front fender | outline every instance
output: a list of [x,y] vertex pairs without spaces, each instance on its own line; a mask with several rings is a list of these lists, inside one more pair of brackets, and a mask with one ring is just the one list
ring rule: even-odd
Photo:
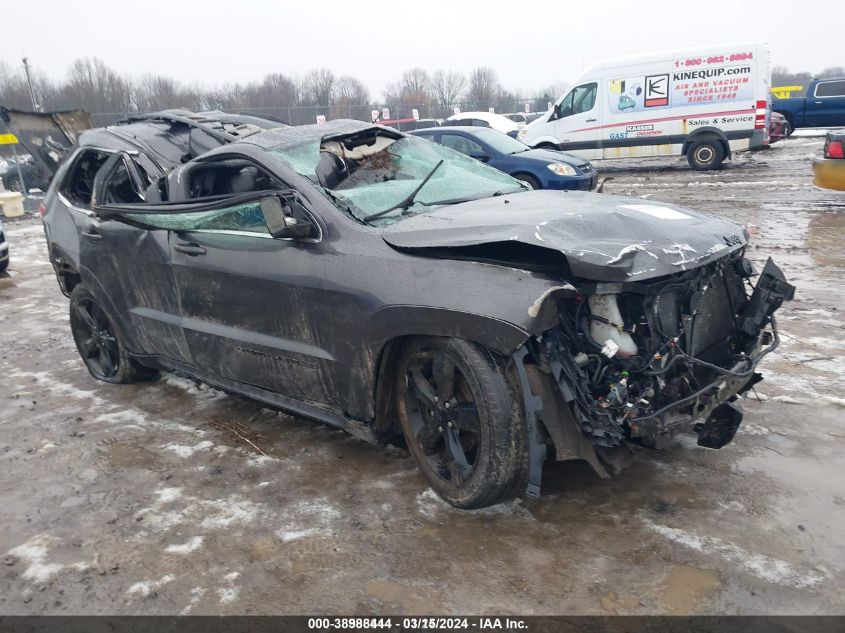
[[558,149],[560,149],[560,141],[555,137],[551,135],[543,135],[526,142],[531,146],[535,148],[543,144],[549,144],[554,145]]
[[557,298],[578,294],[574,287],[565,283],[538,289],[536,296],[521,301],[520,318],[507,319],[447,308],[411,305],[393,305],[383,307],[374,314],[368,326],[365,338],[368,344],[357,357],[349,381],[349,411],[356,417],[367,420],[378,416],[376,382],[386,354],[396,341],[413,336],[436,336],[460,338],[475,342],[503,356],[510,356],[530,338],[551,328],[557,321]]

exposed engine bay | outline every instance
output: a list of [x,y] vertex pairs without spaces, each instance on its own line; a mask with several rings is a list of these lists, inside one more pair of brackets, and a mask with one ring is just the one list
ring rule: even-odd
[[771,259],[767,262],[754,289],[750,280],[757,274],[741,250],[704,266],[671,276],[628,284],[598,283],[578,285],[579,297],[558,303],[559,325],[539,337],[538,366],[552,375],[582,432],[598,447],[616,447],[629,440],[649,447],[659,447],[676,431],[704,417],[707,421],[695,425],[700,445],[718,449],[731,441],[743,415],[732,401],[763,378],[754,370],[762,357],[776,348],[779,342],[774,312],[784,300],[792,299],[795,291]]

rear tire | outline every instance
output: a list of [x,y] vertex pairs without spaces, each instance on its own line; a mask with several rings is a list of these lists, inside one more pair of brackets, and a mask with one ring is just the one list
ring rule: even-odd
[[784,138],[789,138],[795,130],[788,119],[784,121],[782,134]]
[[79,283],[70,295],[70,324],[73,337],[81,357],[92,376],[97,379],[106,382],[120,384],[132,383],[153,378],[158,372],[143,366],[131,357],[124,343],[124,339],[111,314],[99,303],[91,292],[83,285]]
[[411,453],[434,491],[447,502],[459,508],[481,508],[514,498],[525,490],[528,475],[527,432],[521,409],[506,375],[503,360],[475,343],[456,338],[421,338],[410,341],[400,354],[397,365],[397,410],[402,430]]
[[687,150],[687,159],[691,168],[698,171],[703,171],[717,169],[725,159],[725,149],[722,143],[718,138],[712,137],[707,137],[701,139],[695,140],[690,144]]
[[538,180],[534,177],[530,175],[526,174],[519,173],[512,176],[522,182],[526,184],[534,190],[538,190],[542,188]]
[[0,273],[4,273],[7,269],[9,264],[9,259],[7,259],[2,262],[0,262]]

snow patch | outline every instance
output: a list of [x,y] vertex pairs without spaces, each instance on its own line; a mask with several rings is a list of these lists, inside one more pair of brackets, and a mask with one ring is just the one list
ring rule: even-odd
[[806,404],[806,401],[800,399],[785,395],[779,395],[771,398],[772,401],[787,403],[789,404],[802,405]]
[[200,587],[196,587],[191,590],[191,597],[189,603],[186,607],[181,610],[180,615],[185,615],[189,614],[193,607],[197,605],[202,598],[206,591],[206,589]]
[[202,546],[204,538],[203,536],[194,536],[185,543],[183,544],[175,544],[167,546],[164,550],[170,553],[183,554],[188,554],[197,550]]
[[49,545],[57,540],[52,537],[41,533],[20,545],[9,550],[6,554],[18,557],[26,561],[28,565],[21,576],[25,579],[40,583],[46,582],[52,576],[66,568],[72,568],[80,570],[88,569],[90,565],[81,562],[69,565],[47,562]]
[[215,445],[211,441],[205,440],[191,446],[173,443],[169,443],[161,448],[172,451],[182,458],[188,458],[194,455],[197,452],[211,448]]
[[502,516],[534,521],[533,515],[522,505],[519,499],[476,510],[466,510],[455,508],[439,497],[432,489],[428,489],[416,496],[416,500],[418,512],[427,518],[434,520],[443,512],[474,516],[491,517]]
[[703,554],[718,556],[747,570],[764,581],[801,589],[815,587],[827,579],[826,575],[810,571],[802,572],[786,561],[771,557],[746,551],[733,543],[725,542],[715,537],[701,536],[679,529],[657,524],[647,519],[643,519],[644,524],[650,529],[676,543]]
[[157,580],[141,581],[137,582],[130,586],[126,593],[127,595],[132,596],[147,597],[163,586],[175,580],[175,576],[171,574],[168,574]]

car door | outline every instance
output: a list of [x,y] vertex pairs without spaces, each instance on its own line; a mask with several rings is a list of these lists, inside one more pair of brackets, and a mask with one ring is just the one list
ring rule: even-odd
[[190,228],[170,233],[174,271],[182,299],[183,325],[194,362],[200,370],[303,400],[326,402],[325,381],[334,359],[321,342],[319,326],[333,310],[328,301],[322,272],[324,247],[316,220],[310,220],[316,229],[309,238],[274,239],[260,223],[263,219],[259,202],[255,200],[226,210],[214,228]]
[[807,127],[824,127],[845,125],[845,79],[819,81],[814,90],[814,94],[805,100],[805,112]]
[[[175,200],[123,217],[131,222],[166,229],[171,268],[179,298],[180,317],[174,322],[182,329],[196,373],[207,378],[235,381],[301,400],[331,405],[337,402],[330,377],[335,359],[322,342],[320,325],[330,321],[335,307],[327,298],[323,265],[322,225],[314,212],[305,209],[303,200],[293,206],[302,225],[309,227],[307,235],[274,239],[267,225],[260,201],[268,197],[267,184],[250,184],[238,193],[225,183],[215,182],[214,167],[226,173],[230,186],[234,181],[243,186],[244,176],[238,162],[228,158],[217,165],[212,161],[204,161],[201,179],[191,163],[174,176],[185,185],[181,194],[170,187]],[[216,191],[231,189],[210,197],[189,198],[191,193],[203,193],[200,180]],[[169,321],[170,315],[151,315]]]
[[555,136],[558,140],[562,150],[571,152],[588,159],[598,159],[602,157],[602,148],[600,131],[601,119],[597,82],[589,82],[574,87],[556,106],[552,114]]
[[125,153],[115,153],[105,163],[94,177],[92,203],[95,215],[80,228],[80,269],[83,280],[110,308],[128,342],[129,350],[135,354],[152,355],[180,363],[190,363],[190,351],[178,320],[180,316],[180,300],[172,270],[168,231],[117,221],[105,212],[106,207],[125,204],[145,207],[140,191],[143,183],[130,156]]

